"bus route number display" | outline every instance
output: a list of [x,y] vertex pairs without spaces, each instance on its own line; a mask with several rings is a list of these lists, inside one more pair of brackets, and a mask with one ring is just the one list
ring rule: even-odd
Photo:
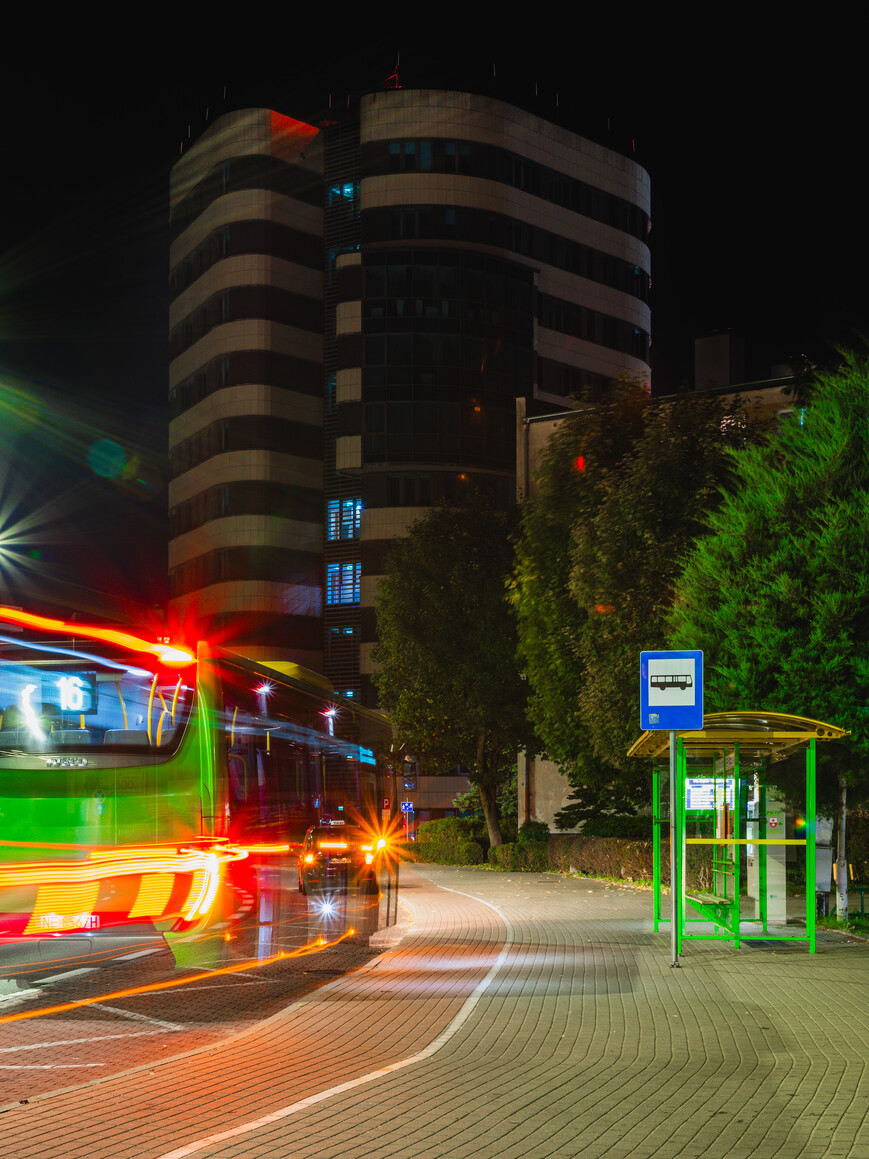
[[[97,710],[97,695],[95,673],[62,673],[61,672],[42,673],[41,699],[43,712],[51,716],[57,711],[61,714],[94,714]],[[34,706],[38,712],[38,706],[32,704],[35,696],[26,707]]]

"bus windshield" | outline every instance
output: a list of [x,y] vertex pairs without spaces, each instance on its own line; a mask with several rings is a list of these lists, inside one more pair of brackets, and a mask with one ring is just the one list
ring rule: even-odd
[[39,643],[0,634],[0,755],[39,754],[80,748],[173,750],[190,711],[193,678],[162,667],[155,658],[99,648],[99,654],[87,646],[77,647],[78,641],[59,639]]

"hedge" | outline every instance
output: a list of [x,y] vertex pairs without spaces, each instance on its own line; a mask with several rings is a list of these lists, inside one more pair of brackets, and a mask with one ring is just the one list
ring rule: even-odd
[[[651,841],[628,840],[616,837],[600,837],[580,835],[559,835],[550,840],[548,848],[552,868],[565,872],[575,871],[590,876],[620,878],[626,880],[650,880],[653,874]],[[669,872],[669,850],[662,845],[662,874],[665,879]]]
[[405,861],[429,861],[442,866],[480,866],[485,862],[485,854],[479,841],[473,841],[465,837],[443,835],[436,840],[401,841],[398,847]]
[[[483,843],[468,835],[473,822],[468,819],[451,818],[421,824],[419,842],[403,842],[397,847],[406,860],[461,865],[489,864],[493,869],[577,872],[590,876],[619,878],[627,881],[652,879],[652,842],[628,837],[558,834],[547,841],[523,840],[489,848],[487,857]],[[847,845],[856,881],[869,884],[869,813],[855,810],[848,813]],[[685,877],[689,884],[702,891],[711,889],[711,853],[705,846],[688,846]],[[669,846],[666,831],[662,834],[662,881],[669,882]],[[616,825],[625,819],[632,825],[647,824],[649,818],[603,819]]]
[[[558,835],[547,841],[519,841],[491,847],[486,856],[480,843],[458,834],[435,830],[426,834],[430,839],[400,844],[398,848],[406,860],[439,864],[472,865],[488,863],[492,868],[515,871],[575,871],[588,876],[620,878],[627,881],[652,879],[652,843],[608,837],[589,837],[577,835]],[[702,850],[696,852],[697,865],[688,864],[689,875],[704,879],[707,868],[701,860]],[[666,882],[669,872],[669,852],[665,844],[662,848],[662,876]]]
[[488,852],[488,863],[496,868],[508,870],[529,870],[543,872],[552,870],[553,866],[550,860],[548,842],[525,841],[521,842],[505,843],[499,846],[491,846]]

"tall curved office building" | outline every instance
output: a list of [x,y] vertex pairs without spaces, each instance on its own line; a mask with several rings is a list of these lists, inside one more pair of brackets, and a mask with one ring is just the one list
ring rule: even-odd
[[170,597],[172,610],[189,628],[239,644],[255,657],[288,659],[322,669],[323,435],[323,224],[322,149],[317,129],[267,110],[242,110],[218,120],[173,168],[170,193]]
[[[400,89],[372,93],[318,130],[258,109],[221,118],[179,163],[173,173],[173,285],[173,401],[172,583],[176,605],[219,617],[241,647],[266,646],[265,624],[273,624],[267,646],[317,667],[313,642],[319,639],[324,669],[338,690],[374,704],[370,651],[375,638],[374,595],[389,543],[434,503],[477,494],[507,505],[515,488],[516,399],[552,411],[582,391],[600,392],[621,372],[649,376],[649,179],[631,159],[504,102],[467,93]],[[209,238],[241,228],[241,250],[221,253]],[[235,299],[249,314],[222,319],[222,301]],[[190,442],[212,448],[207,461],[183,457]],[[221,431],[237,431],[251,446],[223,445]],[[197,339],[196,319],[204,308],[215,322]],[[222,383],[226,360],[246,368]],[[251,369],[268,364],[273,377],[266,384]],[[210,267],[196,258],[210,246]]]

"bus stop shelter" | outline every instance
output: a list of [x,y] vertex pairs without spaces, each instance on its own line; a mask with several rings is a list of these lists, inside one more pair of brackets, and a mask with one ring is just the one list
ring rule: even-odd
[[[627,755],[653,759],[654,929],[667,920],[676,922],[675,965],[686,938],[729,941],[736,947],[746,939],[777,939],[808,942],[810,954],[815,952],[816,914],[816,745],[848,736],[848,731],[831,724],[780,713],[741,711],[704,715],[703,729],[676,733],[674,801],[664,800],[661,787],[669,781],[661,766],[669,755],[670,734],[660,731],[644,731]],[[662,830],[669,827],[672,880],[676,885],[671,918],[664,918],[662,908]],[[804,792],[795,793],[793,770],[785,792],[776,776],[776,764],[804,755]],[[804,932],[802,926],[801,892],[805,895]]]

